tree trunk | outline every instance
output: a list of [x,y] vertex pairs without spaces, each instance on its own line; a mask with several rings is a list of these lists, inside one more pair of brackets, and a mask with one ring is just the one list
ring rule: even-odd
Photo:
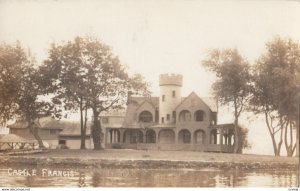
[[234,139],[234,153],[238,153],[239,149],[240,142],[239,141],[239,135],[238,130],[239,132],[238,125],[238,120],[236,119],[234,123],[234,130],[235,128],[234,134],[235,138]]
[[84,128],[83,119],[84,121],[83,116],[83,112],[82,99],[81,99],[79,108],[80,110],[80,120],[81,136],[81,142],[80,149],[86,149],[85,142],[86,133]]
[[[289,126],[290,130],[290,132],[289,130],[290,136],[290,143],[291,144],[286,145],[287,156],[289,157],[292,157],[294,153],[295,149],[294,150],[293,137],[293,130],[292,126],[293,128],[291,121]],[[286,144],[287,144],[287,140],[286,139]],[[287,130],[286,128],[286,132],[287,134]]]
[[238,153],[239,147],[240,141],[239,143],[238,123],[238,118],[239,118],[238,114],[238,110],[236,100],[234,102],[234,109],[235,109],[234,113],[235,111],[234,116],[235,117],[234,124],[234,137],[235,135],[234,140],[234,153]]
[[98,117],[100,113],[96,110],[98,109],[94,107],[93,110],[93,119],[92,134],[94,146],[94,150],[100,150],[101,148],[101,125],[99,120]]
[[275,137],[275,134],[273,134],[271,128],[272,128],[269,121],[268,116],[268,112],[266,111],[263,113],[265,114],[265,118],[269,133],[271,137],[273,148],[275,157],[276,156],[280,156],[280,152],[281,148],[280,150],[282,143],[282,133],[283,129],[281,129],[281,140],[278,145],[277,147],[277,145]]
[[44,145],[42,140],[38,134],[38,127],[35,123],[30,120],[28,120],[28,125],[29,123],[28,127],[30,130],[30,131],[34,137],[38,142],[40,150],[41,149],[45,149],[46,147]]

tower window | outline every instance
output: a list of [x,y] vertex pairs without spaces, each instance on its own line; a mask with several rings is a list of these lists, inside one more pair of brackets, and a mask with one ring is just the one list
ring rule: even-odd
[[172,97],[175,98],[176,97],[176,93],[173,89],[172,93]]
[[162,100],[164,103],[165,99],[165,95],[162,95]]
[[176,118],[176,111],[173,111],[172,113],[172,117],[175,118]]
[[170,114],[167,114],[167,121],[171,120],[170,119]]
[[162,122],[163,124],[164,122],[164,117],[161,118]]

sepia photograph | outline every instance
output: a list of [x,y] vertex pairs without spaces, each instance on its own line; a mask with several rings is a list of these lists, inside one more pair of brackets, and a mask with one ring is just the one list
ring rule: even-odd
[[268,0],[259,1],[245,0],[113,0],[0,0],[0,186],[2,190],[58,189],[67,188],[85,189],[106,188],[264,188],[283,188],[296,191],[299,186],[300,68],[300,1]]

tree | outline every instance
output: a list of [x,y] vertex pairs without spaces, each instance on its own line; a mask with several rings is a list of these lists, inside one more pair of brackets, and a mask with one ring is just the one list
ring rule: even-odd
[[249,71],[250,67],[246,60],[242,57],[236,49],[227,49],[222,51],[218,50],[212,50],[209,54],[208,58],[202,62],[203,66],[209,70],[215,73],[217,78],[213,85],[213,91],[219,102],[222,105],[232,104],[234,111],[235,142],[234,147],[234,151],[235,153],[239,152],[239,148],[242,143],[239,137],[240,132],[239,125],[239,118],[242,112],[244,111],[247,101],[249,98],[251,86],[251,76]]
[[84,57],[86,52],[84,45],[81,38],[77,38],[72,42],[68,42],[62,45],[55,45],[54,43],[49,51],[49,57],[44,63],[43,69],[47,75],[48,83],[52,87],[52,91],[56,94],[56,99],[62,100],[65,110],[71,111],[70,110],[74,111],[79,110],[80,114],[81,143],[80,149],[85,149],[87,122],[87,112],[89,107],[88,98],[88,81],[86,65],[86,61]]
[[266,44],[267,51],[262,55],[256,63],[254,73],[254,83],[253,96],[251,101],[252,109],[257,113],[263,113],[265,117],[266,123],[272,142],[275,156],[279,156],[281,152],[281,147],[283,143],[285,144],[287,155],[292,156],[296,148],[296,141],[294,144],[294,137],[298,138],[298,131],[299,123],[297,114],[298,112],[300,80],[300,49],[298,44],[289,39],[282,39],[278,37]]
[[22,49],[18,42],[15,46],[7,45],[2,45],[1,66],[2,70],[1,81],[1,90],[3,90],[1,96],[1,108],[5,108],[1,112],[2,117],[1,120],[7,120],[17,118],[21,118],[27,122],[27,127],[38,142],[40,148],[44,148],[43,143],[38,133],[38,128],[40,127],[39,120],[40,118],[54,114],[56,115],[55,108],[51,101],[43,100],[42,98],[45,94],[44,87],[41,82],[42,82],[41,73],[38,67],[34,65],[34,59]]
[[120,64],[119,60],[111,51],[110,47],[95,39],[88,37],[76,37],[74,40],[60,46],[52,46],[50,53],[49,59],[45,62],[48,68],[51,68],[56,71],[56,77],[52,78],[54,83],[58,78],[59,80],[58,84],[63,90],[61,92],[62,96],[67,97],[69,101],[76,101],[80,108],[80,100],[84,101],[84,109],[91,109],[93,113],[93,117],[92,134],[94,146],[96,150],[101,148],[101,125],[99,120],[99,116],[101,112],[121,107],[125,104],[127,95],[129,91],[141,92],[147,92],[148,84],[144,82],[143,78],[139,75],[133,75],[131,78],[126,71],[124,66]]
[[17,84],[19,84],[20,80],[19,76],[21,76],[23,66],[28,62],[26,55],[20,45],[18,41],[15,45],[2,44],[0,47],[0,104],[0,122],[4,125],[10,120],[11,120],[15,117],[17,109],[17,105],[15,101],[15,96],[18,92],[18,88]]

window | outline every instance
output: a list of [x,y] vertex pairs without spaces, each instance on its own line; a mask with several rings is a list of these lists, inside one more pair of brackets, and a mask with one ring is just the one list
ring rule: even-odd
[[173,111],[172,113],[172,117],[176,122],[176,111]]
[[172,97],[175,98],[176,97],[176,93],[173,89],[172,93]]
[[108,117],[103,117],[102,119],[102,123],[105,124],[109,123],[109,121]]
[[161,118],[162,122],[163,124],[164,122],[164,117]]
[[153,117],[151,113],[152,112],[146,111],[144,111],[140,113],[139,118],[139,122],[152,122],[153,121]]
[[186,121],[190,121],[191,119],[191,114],[188,110],[184,110],[180,112],[179,115],[179,121],[183,121],[182,122]]
[[167,114],[167,121],[170,121],[170,114]]
[[59,140],[59,144],[62,145],[66,145],[66,140]]
[[162,102],[166,101],[165,100],[165,95],[162,95]]
[[50,129],[50,134],[56,134],[56,130],[54,129]]
[[199,110],[195,112],[195,121],[203,121],[204,119],[204,112],[201,110]]

